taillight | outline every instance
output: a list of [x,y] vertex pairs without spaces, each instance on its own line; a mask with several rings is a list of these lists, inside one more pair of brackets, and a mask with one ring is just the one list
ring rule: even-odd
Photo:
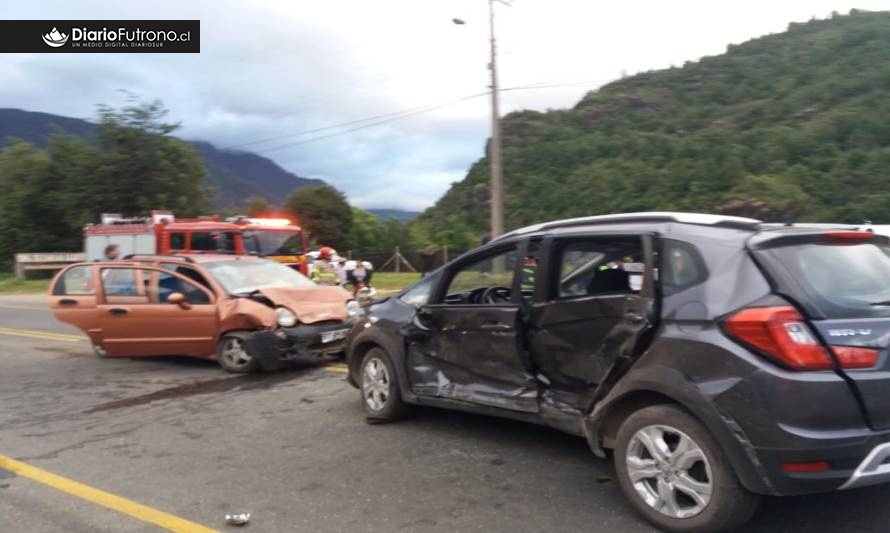
[[[830,355],[824,346],[815,337],[798,311],[790,306],[745,308],[723,321],[726,331],[738,340],[753,347],[793,370],[827,370],[835,367]],[[869,368],[875,366],[879,355],[877,350],[862,348],[832,346],[833,351],[841,367],[851,369]]]

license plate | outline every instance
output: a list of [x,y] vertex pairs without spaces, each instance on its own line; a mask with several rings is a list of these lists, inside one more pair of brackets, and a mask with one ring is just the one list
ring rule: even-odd
[[341,329],[343,330],[338,330],[326,332],[321,333],[321,339],[322,343],[327,343],[343,339],[345,338],[349,330],[347,329]]

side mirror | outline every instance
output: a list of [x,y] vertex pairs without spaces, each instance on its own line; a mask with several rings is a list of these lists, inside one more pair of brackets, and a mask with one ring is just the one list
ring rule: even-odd
[[183,309],[188,309],[191,307],[188,302],[184,294],[179,292],[174,292],[167,297],[167,302],[172,304],[177,305]]

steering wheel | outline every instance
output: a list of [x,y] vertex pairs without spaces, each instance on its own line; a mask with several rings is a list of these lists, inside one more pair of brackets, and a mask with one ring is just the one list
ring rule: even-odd
[[485,288],[481,295],[480,299],[482,303],[495,304],[509,302],[511,298],[511,289],[507,287],[497,286]]

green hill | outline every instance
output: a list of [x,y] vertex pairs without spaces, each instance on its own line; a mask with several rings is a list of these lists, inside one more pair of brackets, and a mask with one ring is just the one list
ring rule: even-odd
[[[616,81],[584,96],[573,109],[544,112],[520,111],[503,118],[506,226],[511,228],[548,219],[643,210],[680,210],[718,212],[774,220],[874,222],[890,223],[890,12],[854,12],[849,15],[791,25],[786,32],[729,46],[726,53],[669,69],[644,73]],[[413,233],[418,240],[433,239],[456,246],[472,243],[488,226],[488,160],[482,159],[432,207],[414,221]]]

